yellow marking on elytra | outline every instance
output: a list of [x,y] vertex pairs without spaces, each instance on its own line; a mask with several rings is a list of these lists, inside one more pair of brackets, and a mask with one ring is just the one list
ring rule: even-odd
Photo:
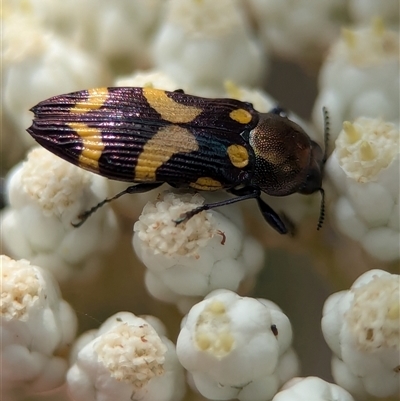
[[96,110],[101,108],[109,98],[109,92],[107,87],[89,89],[87,98],[84,101],[78,102],[70,109],[71,112],[78,113],[86,113],[92,110]]
[[227,149],[227,152],[230,160],[233,165],[238,168],[243,168],[247,166],[249,162],[249,155],[247,150],[244,146],[236,144],[232,144],[234,145],[230,145]]
[[163,119],[169,122],[174,123],[187,123],[193,121],[202,111],[202,109],[194,106],[190,106],[178,103],[169,97],[167,95],[165,91],[148,87],[144,87],[146,88],[142,88],[142,92],[147,101],[151,107],[159,113]]
[[236,109],[232,111],[231,111],[229,115],[232,119],[242,124],[247,124],[252,120],[252,116],[247,110],[243,109]]
[[190,187],[198,190],[209,191],[217,190],[222,188],[222,184],[218,181],[210,177],[200,177],[194,182],[189,184]]
[[138,158],[137,164],[135,168],[134,177],[135,181],[140,181],[144,182],[153,181],[156,179],[156,173],[157,169],[170,159],[174,155],[180,153],[188,153],[199,150],[198,142],[190,131],[184,128],[174,125],[164,127],[160,128],[158,132],[144,145],[143,149]]
[[104,143],[102,142],[102,138],[101,131],[95,128],[89,126],[83,123],[73,122],[68,124],[69,127],[74,130],[81,139],[83,145],[83,149],[79,157],[79,161],[78,162],[80,166],[89,169],[93,171],[99,171],[99,160],[105,147]]

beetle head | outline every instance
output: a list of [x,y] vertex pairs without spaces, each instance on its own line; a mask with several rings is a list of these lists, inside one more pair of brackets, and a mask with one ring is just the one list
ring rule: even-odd
[[261,114],[259,123],[251,132],[249,138],[250,144],[254,151],[256,157],[254,183],[265,193],[275,196],[285,196],[293,193],[310,194],[320,191],[322,198],[318,229],[322,226],[324,215],[324,192],[322,185],[323,171],[327,156],[328,128],[328,117],[326,109],[324,109],[325,125],[325,153],[317,143],[310,139],[300,126],[287,118],[273,113]]
[[310,194],[320,189],[322,182],[322,173],[324,161],[324,153],[318,144],[310,139],[300,126],[287,118],[273,113],[261,114],[259,124],[251,131],[249,140],[256,157],[254,181],[256,185],[260,187],[264,193],[275,196],[285,196],[297,192],[305,194]]

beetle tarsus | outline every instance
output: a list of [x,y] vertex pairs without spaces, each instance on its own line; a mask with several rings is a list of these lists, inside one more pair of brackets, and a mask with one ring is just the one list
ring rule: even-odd
[[250,199],[256,198],[260,196],[260,191],[258,188],[248,187],[242,187],[244,188],[237,189],[233,188],[228,191],[234,195],[237,195],[237,197],[228,199],[222,201],[205,204],[183,214],[179,218],[173,221],[177,224],[180,224],[188,220],[195,215],[203,211],[213,209],[219,207],[224,206],[235,203]]
[[205,205],[192,209],[192,210],[182,214],[181,215],[178,219],[174,220],[174,223],[177,225],[181,224],[188,221],[189,220],[194,216],[197,214],[209,209],[213,207],[207,207],[210,205],[206,204]]

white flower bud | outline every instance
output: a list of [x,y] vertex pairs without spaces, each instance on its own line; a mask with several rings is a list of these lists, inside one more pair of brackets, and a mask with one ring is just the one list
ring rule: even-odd
[[327,48],[337,35],[340,26],[346,18],[346,0],[327,1],[311,0],[294,2],[289,0],[245,0],[256,23],[265,47],[280,57],[293,60],[300,64],[318,64]]
[[75,401],[81,401],[90,399],[139,401],[179,401],[183,396],[185,391],[183,370],[178,362],[173,343],[167,338],[159,333],[144,319],[127,312],[120,312],[107,319],[99,329],[83,335],[83,339],[77,342],[79,349],[75,350],[75,358],[74,363],[68,372],[67,379],[69,390]]
[[2,71],[5,78],[1,89],[4,112],[14,125],[16,134],[20,139],[21,143],[31,146],[33,142],[25,130],[30,125],[32,118],[31,108],[40,101],[60,93],[65,93],[106,84],[109,80],[108,70],[104,66],[100,59],[96,58],[91,54],[85,52],[69,41],[58,36],[46,27],[41,26],[31,13],[20,12],[4,12],[4,18],[2,36]]
[[289,320],[276,305],[269,301],[241,297],[231,291],[218,290],[209,294],[204,300],[193,307],[183,321],[177,344],[177,352],[179,360],[192,376],[195,386],[202,395],[211,399],[227,399],[236,398],[242,401],[255,400],[269,400],[275,395],[283,381],[288,380],[296,374],[298,367],[298,361],[291,347],[292,333]]
[[378,16],[388,23],[394,27],[398,27],[399,21],[399,4],[398,0],[382,0],[378,2],[374,0],[350,0],[348,5],[351,18],[356,21],[359,25],[364,24],[368,24],[374,18]]
[[60,356],[61,351],[71,344],[76,332],[77,320],[73,310],[60,296],[58,285],[51,275],[42,268],[32,265],[26,260],[15,261],[2,254],[0,260],[2,277],[1,282],[1,350],[0,355],[2,390],[2,395],[6,397],[6,392],[16,389],[23,389],[30,392],[41,392],[51,390],[59,386],[63,383],[68,366],[67,361]]
[[400,241],[399,212],[399,156],[400,130],[393,124],[384,122],[380,119],[360,118],[353,123],[347,122],[343,123],[343,129],[336,141],[335,149],[328,161],[326,167],[327,174],[333,182],[339,195],[338,199],[334,204],[334,213],[337,225],[340,231],[359,242],[368,253],[377,258],[384,261],[391,261],[399,259],[400,255],[399,245]]
[[319,83],[320,90],[313,111],[313,119],[322,134],[323,121],[321,110],[325,106],[329,113],[331,143],[335,140],[340,132],[343,121],[352,121],[362,116],[376,118],[382,118],[388,122],[399,123],[399,42],[398,32],[385,29],[382,21],[376,19],[371,27],[354,29],[343,29],[341,37],[332,47],[320,72]]
[[[162,200],[155,204],[148,203],[144,209],[139,221],[135,223],[133,243],[135,252],[148,269],[146,273],[146,285],[152,295],[167,302],[173,302],[186,310],[200,297],[204,296],[212,290],[222,288],[237,290],[242,281],[255,276],[261,267],[263,260],[263,252],[261,247],[251,239],[246,239],[240,229],[231,219],[216,211],[198,213],[185,222],[178,224],[174,222],[185,213],[203,204],[204,200],[200,195],[166,193]],[[247,252],[248,247],[253,250],[250,258]]]
[[371,395],[378,397],[385,397],[397,395],[400,389],[398,377],[399,373],[400,343],[400,280],[398,275],[392,274],[379,270],[371,270],[358,278],[349,291],[344,291],[330,296],[325,303],[323,312],[322,329],[326,341],[334,353],[334,357],[332,361],[332,372],[336,382],[355,396],[364,397]]
[[35,148],[29,153],[27,161],[15,167],[8,176],[7,191],[10,205],[1,213],[2,240],[4,245],[14,257],[24,257],[41,266],[52,271],[59,280],[63,280],[78,272],[82,275],[89,273],[101,266],[103,253],[112,248],[119,234],[115,215],[109,207],[105,206],[95,213],[78,229],[70,224],[79,222],[78,216],[107,197],[107,180],[77,167],[65,161],[42,148]]
[[167,16],[156,37],[153,49],[153,55],[157,69],[164,71],[185,88],[190,88],[191,93],[214,96],[222,94],[222,85],[226,78],[242,84],[251,85],[260,82],[261,74],[265,72],[265,65],[261,48],[250,33],[246,18],[242,11],[239,2],[230,0],[206,0],[202,1],[192,0],[172,0],[168,3]]

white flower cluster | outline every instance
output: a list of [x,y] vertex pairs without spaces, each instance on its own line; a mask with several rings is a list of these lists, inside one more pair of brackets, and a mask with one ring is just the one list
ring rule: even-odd
[[12,397],[13,393],[21,394],[25,391],[32,392],[41,392],[51,390],[63,384],[68,367],[68,363],[61,355],[71,344],[75,336],[77,325],[76,317],[70,305],[60,297],[59,288],[53,277],[45,270],[37,266],[32,265],[26,260],[20,260],[16,261],[2,254],[0,258],[1,272],[1,318],[0,337],[1,393],[2,397]]
[[335,38],[340,26],[346,18],[345,14],[346,0],[333,1],[307,0],[292,1],[288,0],[246,0],[252,14],[256,21],[263,42],[267,48],[283,57],[297,60],[302,63],[318,63],[322,53]]
[[164,334],[165,330],[161,322],[154,318],[141,318],[127,312],[120,312],[107,319],[98,330],[85,333],[78,340],[73,363],[67,374],[67,382],[71,395],[75,401],[97,400],[110,401],[118,400],[125,401],[180,401],[185,393],[183,368],[178,362],[174,344]]
[[298,370],[297,356],[291,347],[292,331],[289,320],[276,304],[267,300],[242,297],[233,292],[225,290],[217,290],[206,296],[204,300],[194,306],[183,320],[181,329],[177,342],[177,354],[180,362],[189,372],[196,388],[205,398],[223,400],[236,399],[243,401],[260,401],[271,400],[282,384],[296,375]]
[[336,382],[361,399],[365,399],[369,395],[384,397],[399,395],[400,385],[398,374],[400,369],[400,276],[379,270],[370,270],[357,279],[349,291],[344,291],[331,295],[326,302],[323,311],[322,328],[325,339],[334,354],[332,361],[332,372]]
[[399,22],[400,15],[399,14],[399,5],[398,0],[384,0],[377,2],[374,0],[349,0],[348,3],[349,11],[351,18],[360,24],[364,23],[368,23],[374,18],[378,16],[382,18],[386,22],[395,27],[397,27]]
[[[2,5],[2,13],[3,23],[1,52],[3,81],[1,91],[5,116],[13,123],[13,130],[4,134],[10,137],[17,135],[20,145],[32,145],[33,141],[25,131],[32,119],[30,108],[42,100],[60,93],[65,93],[82,89],[82,85],[88,87],[94,87],[106,84],[110,79],[109,71],[100,60],[72,43],[66,38],[59,36],[37,21],[29,12],[24,12],[18,9],[13,11],[8,8],[15,6],[12,0],[6,0]],[[10,127],[2,127],[2,131],[8,128]],[[14,3],[23,3],[18,0]]]
[[398,27],[399,19],[399,5],[397,0],[381,0],[377,2],[373,0],[341,0],[331,1],[309,0],[242,0],[246,5],[251,16],[255,21],[263,44],[270,52],[284,58],[316,68],[325,56],[325,52],[336,39],[341,27],[353,21],[359,26],[365,26],[374,18],[379,17],[391,26]]
[[[37,23],[46,29],[48,33],[53,33],[59,37],[66,38],[69,44],[95,56],[100,61],[106,61],[111,66],[115,67],[115,63],[126,64],[129,68],[136,67],[143,68],[148,66],[150,59],[148,48],[164,8],[164,0],[116,0],[111,3],[106,0],[71,0],[67,2],[60,0],[4,0],[3,9],[7,12],[7,16],[13,14],[24,15],[30,19],[30,24]],[[90,69],[86,73],[90,74]]]
[[59,158],[42,148],[35,148],[30,152],[26,161],[16,166],[10,173],[7,180],[7,189],[9,205],[1,214],[0,226],[2,233],[2,242],[9,254],[16,258],[25,258],[42,267],[51,270],[58,280],[64,280],[77,275],[89,275],[101,265],[104,252],[112,248],[118,237],[118,227],[114,213],[109,208],[103,208],[79,228],[74,228],[71,223],[79,223],[77,219],[80,214],[104,199],[107,195],[107,182],[104,178],[85,171]]
[[329,159],[327,165],[327,172],[334,184],[339,196],[334,204],[333,213],[338,227],[342,232],[360,243],[366,251],[378,259],[386,261],[397,261],[400,257],[400,229],[399,214],[400,206],[399,202],[400,184],[399,180],[400,144],[400,132],[398,127],[393,124],[385,122],[379,119],[360,118],[353,122],[345,122],[336,142],[335,150]]
[[386,29],[382,21],[378,19],[371,26],[354,29],[343,29],[341,37],[332,47],[319,73],[319,93],[314,105],[313,118],[322,133],[323,120],[321,111],[324,106],[329,112],[330,136],[331,143],[338,137],[343,121],[352,121],[360,117],[382,118],[386,121],[398,124],[400,119],[399,112],[400,107],[399,94],[400,79],[399,72],[399,49],[400,41],[398,32]]
[[153,56],[156,67],[169,75],[181,85],[190,88],[192,92],[212,96],[217,96],[223,93],[223,82],[228,79],[238,83],[252,85],[261,83],[261,74],[265,73],[266,68],[265,57],[260,46],[251,33],[245,16],[237,0],[204,0],[200,1],[170,0],[168,4],[167,15],[158,32],[153,47]]
[[147,268],[145,280],[147,288],[152,295],[161,300],[177,304],[181,311],[186,311],[201,297],[218,288],[225,288],[235,291],[247,280],[253,280],[263,264],[263,252],[259,244],[253,238],[245,238],[243,233],[235,222],[227,216],[215,211],[198,213],[187,221],[177,225],[175,221],[183,214],[203,204],[204,200],[199,194],[193,196],[189,194],[179,195],[172,193],[166,193],[156,204],[148,203],[134,228],[133,245],[137,255]]

